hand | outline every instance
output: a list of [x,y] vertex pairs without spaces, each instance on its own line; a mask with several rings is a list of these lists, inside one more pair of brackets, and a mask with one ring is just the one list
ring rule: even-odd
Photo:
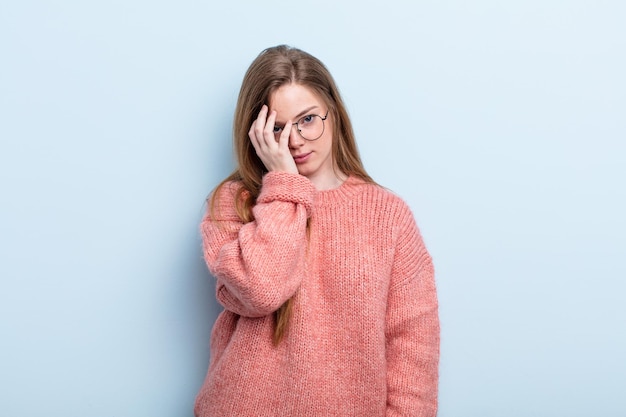
[[256,120],[253,122],[248,134],[252,144],[255,148],[256,152],[268,171],[282,171],[294,173],[298,173],[297,167],[289,149],[289,137],[292,126],[292,121],[288,120],[283,129],[278,140],[275,137],[274,130],[276,115],[274,110],[268,115],[269,108],[264,104]]

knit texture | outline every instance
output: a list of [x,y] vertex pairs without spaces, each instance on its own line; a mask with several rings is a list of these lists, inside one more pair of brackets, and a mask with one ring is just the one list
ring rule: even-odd
[[[408,206],[398,197],[381,187],[350,177],[339,188],[318,192],[308,179],[297,174],[270,172],[264,176],[261,192],[253,209],[254,221],[243,224],[235,211],[236,183],[230,183],[220,189],[214,218],[208,212],[201,225],[205,261],[216,280],[216,298],[224,307],[213,328],[210,345],[211,359],[206,379],[196,399],[195,415],[199,417],[296,416],[406,416],[435,417],[437,410],[439,344],[439,324],[433,265]],[[272,344],[273,312],[291,297],[295,297],[291,320],[283,341],[277,347]],[[310,216],[310,233],[305,229]]]

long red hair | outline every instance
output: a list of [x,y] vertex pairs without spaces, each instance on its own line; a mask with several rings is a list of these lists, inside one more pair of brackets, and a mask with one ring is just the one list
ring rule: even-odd
[[[283,85],[294,83],[310,88],[329,108],[329,115],[333,121],[333,133],[332,156],[335,169],[342,173],[360,178],[364,181],[374,183],[366,172],[360,158],[351,122],[341,96],[332,76],[323,63],[313,56],[299,49],[282,45],[263,50],[252,63],[245,74],[238,97],[233,124],[233,137],[237,166],[234,172],[218,185],[212,195],[217,195],[220,188],[229,182],[236,181],[241,185],[235,197],[236,211],[244,223],[254,221],[252,209],[261,190],[262,178],[267,171],[250,141],[248,134],[250,127],[264,104],[268,104],[272,94]],[[293,298],[289,298],[274,314],[275,320],[273,341],[276,346],[283,338],[288,327],[293,305]],[[209,204],[211,216],[215,214],[215,202],[211,197]]]

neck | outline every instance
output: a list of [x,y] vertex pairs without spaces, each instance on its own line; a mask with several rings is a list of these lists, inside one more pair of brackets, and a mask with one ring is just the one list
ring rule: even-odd
[[308,177],[318,191],[328,190],[337,188],[342,185],[348,176],[342,172],[334,169],[330,176],[328,175],[316,177]]

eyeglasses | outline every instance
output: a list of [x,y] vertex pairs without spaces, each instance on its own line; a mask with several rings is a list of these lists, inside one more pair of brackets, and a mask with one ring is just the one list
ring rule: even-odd
[[[328,110],[324,117],[314,114],[307,115],[299,119],[296,123],[291,124],[295,125],[301,137],[306,140],[311,141],[317,140],[324,134],[325,124],[324,122],[327,118],[329,112]],[[274,126],[274,134],[277,141],[284,128],[280,126]]]

